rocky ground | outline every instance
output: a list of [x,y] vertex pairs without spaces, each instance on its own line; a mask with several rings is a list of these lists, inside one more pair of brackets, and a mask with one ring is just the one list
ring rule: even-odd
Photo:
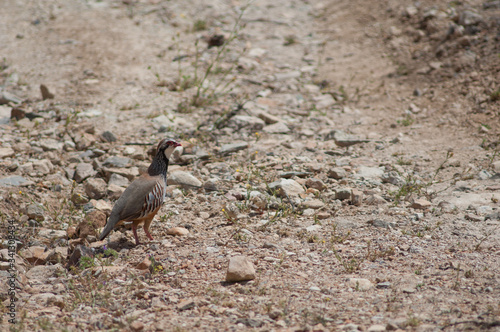
[[[373,331],[396,330],[500,330],[500,144],[500,1],[368,1],[354,0],[300,1],[162,1],[158,0],[116,1],[7,0],[0,3],[0,156],[1,276],[9,278],[9,225],[15,228],[16,324],[9,323],[9,285],[1,283],[2,331],[64,330],[181,331],[206,330]],[[141,228],[139,235],[144,244],[136,247],[131,228],[116,229],[105,241],[96,240],[115,201],[131,181],[148,167],[156,143],[166,136],[182,141],[169,168],[169,194],[150,231],[156,240],[148,242]]]

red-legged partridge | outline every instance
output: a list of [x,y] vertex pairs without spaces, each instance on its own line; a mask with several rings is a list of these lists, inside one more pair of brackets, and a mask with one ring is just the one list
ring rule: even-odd
[[147,172],[133,181],[127,188],[116,202],[107,221],[105,227],[99,237],[99,240],[103,240],[116,226],[125,221],[133,222],[132,229],[135,238],[136,246],[140,244],[137,232],[137,226],[143,223],[143,227],[146,234],[149,239],[154,240],[149,231],[150,225],[154,217],[162,205],[165,197],[167,184],[167,172],[170,156],[177,146],[182,145],[171,139],[163,139],[158,145],[156,154]]

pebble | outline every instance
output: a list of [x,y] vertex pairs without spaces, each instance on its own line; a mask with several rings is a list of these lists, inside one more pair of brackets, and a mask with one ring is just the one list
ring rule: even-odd
[[341,179],[346,177],[347,176],[347,172],[342,168],[338,167],[336,167],[329,170],[328,171],[328,177],[335,179]]
[[27,206],[26,211],[28,218],[33,219],[39,222],[43,221],[45,219],[44,212],[45,212],[42,206],[38,204],[31,204]]
[[294,180],[290,179],[280,179],[280,180],[273,182],[269,184],[269,188],[272,192],[272,190],[276,190],[278,195],[282,197],[291,196],[297,196],[305,192],[304,188],[298,183]]
[[98,199],[102,198],[106,195],[107,191],[107,187],[106,183],[103,179],[99,178],[90,178],[86,180],[84,184],[84,188],[85,192],[89,198],[94,199]]
[[120,168],[127,167],[130,163],[131,162],[130,158],[126,157],[114,156],[110,157],[108,157],[103,163],[104,166],[116,167]]
[[254,131],[261,130],[265,126],[265,122],[261,119],[256,117],[243,115],[239,115],[232,117],[228,124],[228,126],[229,126],[237,130],[239,130],[242,128],[247,128]]
[[255,279],[256,275],[255,269],[252,262],[248,257],[244,256],[234,256],[229,259],[229,264],[226,275],[226,281],[231,282],[246,281]]
[[175,172],[171,172],[167,178],[167,181],[168,185],[179,185],[187,187],[194,187],[198,188],[202,187],[202,182],[195,177],[190,173],[185,171],[173,171]]
[[306,180],[305,185],[308,188],[313,188],[318,190],[321,191],[327,188],[327,187],[323,181],[319,179],[315,178],[310,178]]
[[370,280],[361,278],[349,278],[347,281],[347,286],[354,289],[354,290],[365,291],[369,290],[369,289],[373,288],[373,285]]
[[377,205],[386,204],[387,202],[384,198],[379,195],[375,194],[374,194],[367,196],[364,202],[369,205]]
[[189,234],[189,230],[185,228],[181,227],[172,227],[167,230],[167,234],[169,235],[178,236],[184,236],[188,234]]
[[59,273],[65,273],[66,270],[64,268],[61,264],[58,264],[54,265],[39,265],[32,268],[26,273],[26,277],[29,279],[47,280],[48,278],[57,277]]
[[351,198],[350,196],[351,204],[352,204],[356,206],[360,206],[362,204],[363,198],[363,192],[357,189],[353,188],[351,191]]
[[278,122],[273,124],[265,126],[262,130],[263,131],[270,134],[285,134],[290,132],[290,128],[284,123],[282,122]]
[[417,199],[412,203],[411,208],[425,210],[431,207],[432,205],[432,203],[424,199]]
[[220,154],[225,155],[233,153],[238,151],[243,150],[248,148],[248,143],[244,142],[237,142],[239,143],[235,143],[222,145],[220,150],[219,151]]
[[370,325],[372,326],[368,327],[367,332],[379,332],[386,331],[386,326],[384,325],[378,324],[374,324],[376,325]]
[[13,157],[15,155],[15,151],[12,148],[8,147],[4,147],[0,148],[0,159],[4,159],[6,158]]
[[64,147],[64,143],[56,140],[54,139],[49,139],[51,138],[47,139],[40,140],[39,144],[41,148],[45,151],[62,151],[63,147]]
[[352,189],[350,188],[338,188],[334,190],[335,194],[335,199],[344,200],[350,199],[351,197],[351,193]]
[[117,140],[116,136],[111,132],[109,131],[104,131],[101,135],[102,138],[106,141],[112,143],[112,142],[116,142]]
[[76,167],[74,176],[74,180],[80,183],[82,182],[89,177],[93,176],[97,173],[94,170],[92,165],[88,163],[79,163]]
[[136,265],[136,269],[143,270],[148,270],[152,263],[150,257],[151,256],[146,256],[140,263]]
[[334,130],[329,134],[327,135],[326,139],[333,139],[338,147],[348,147],[356,144],[369,142],[371,140],[364,139],[351,135],[345,133],[345,132],[338,130]]
[[274,124],[280,122],[280,118],[277,117],[267,112],[263,111],[257,111],[256,114],[260,119],[264,120],[266,124]]
[[301,206],[305,208],[312,209],[319,209],[325,206],[325,203],[318,199],[309,199],[311,200],[306,200],[301,203]]
[[109,178],[108,185],[115,185],[121,187],[126,187],[128,186],[130,182],[127,177],[114,173],[112,174],[111,174]]
[[41,246],[31,246],[31,247],[23,249],[20,251],[20,255],[25,259],[31,264],[36,265],[44,265],[46,262],[48,256],[48,252],[45,251],[45,247]]

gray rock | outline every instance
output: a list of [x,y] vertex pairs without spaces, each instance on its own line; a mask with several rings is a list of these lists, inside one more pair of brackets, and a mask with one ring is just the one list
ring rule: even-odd
[[282,197],[289,196],[296,196],[300,194],[305,192],[304,188],[298,183],[295,181],[291,179],[280,179],[280,180],[273,182],[269,184],[269,189],[272,190],[276,190],[277,194]]
[[106,141],[112,143],[112,142],[116,142],[117,140],[116,136],[111,132],[109,131],[104,131],[101,135],[102,138]]
[[420,209],[424,210],[430,208],[432,205],[432,203],[424,199],[417,199],[412,203],[411,207],[415,209]]
[[347,172],[342,168],[338,167],[336,167],[329,170],[327,176],[328,174],[328,177],[336,179],[341,179],[346,177],[347,176]]
[[236,143],[228,144],[223,145],[219,151],[220,154],[225,155],[236,152],[242,150],[247,149],[248,147],[248,143],[244,142],[240,142]]
[[256,275],[255,270],[253,264],[248,257],[244,256],[236,256],[230,258],[229,263],[228,269],[226,275],[226,282],[234,282],[251,280],[255,279]]
[[198,188],[202,187],[202,182],[192,175],[191,173],[183,171],[173,171],[175,172],[170,173],[167,180],[168,185],[180,185],[188,187],[196,187]]
[[351,195],[350,199],[352,204],[356,206],[360,206],[361,205],[363,200],[363,196],[364,196],[362,191],[354,188],[351,191]]
[[392,284],[389,282],[379,282],[381,283],[377,283],[376,288],[382,289],[389,288],[390,288]]
[[391,172],[383,174],[381,177],[382,182],[385,183],[389,183],[398,186],[400,186],[404,184],[404,181],[398,173],[394,171],[391,171]]
[[23,100],[13,94],[3,90],[1,91],[0,92],[0,105],[2,105],[7,104],[11,102],[17,104],[21,103],[22,101]]
[[0,181],[0,186],[4,187],[13,186],[27,186],[35,183],[32,181],[28,180],[21,176],[11,176],[9,177],[1,178]]
[[94,170],[92,165],[88,163],[79,163],[76,167],[76,168],[74,176],[74,180],[78,182],[79,183],[83,182],[84,180],[90,177],[95,175],[96,173]]
[[110,185],[115,185],[121,187],[126,187],[129,185],[130,181],[125,177],[121,175],[114,173],[110,176],[108,183]]
[[333,139],[338,146],[343,147],[348,147],[356,144],[370,142],[370,140],[364,139],[351,135],[345,133],[345,132],[338,130],[334,130],[327,135],[326,140],[328,140]]
[[45,151],[62,151],[64,144],[63,142],[60,142],[54,139],[49,139],[51,138],[47,139],[44,139],[40,141],[40,147]]
[[204,189],[207,191],[217,191],[218,189],[218,180],[216,179],[208,179],[203,185]]
[[483,3],[483,8],[487,10],[490,9],[500,9],[500,0],[496,0],[492,1],[488,1]]
[[64,239],[67,238],[67,232],[63,230],[57,230],[45,228],[43,228],[38,231],[38,237],[52,241],[60,239]]
[[314,99],[316,109],[321,110],[328,108],[335,104],[335,100],[332,96],[331,94],[324,94],[320,96],[319,96]]
[[277,73],[274,75],[277,81],[287,80],[290,79],[295,78],[299,78],[301,75],[300,71],[290,71],[292,72],[282,73]]
[[265,122],[257,117],[241,115],[237,115],[237,116],[232,117],[228,124],[229,126],[238,130],[242,128],[248,128],[252,130],[260,130],[265,126]]
[[368,196],[367,196],[365,200],[365,203],[369,205],[377,205],[386,204],[387,202],[384,198],[379,195],[375,194],[373,194]]
[[90,178],[85,181],[84,188],[85,192],[89,198],[94,199],[99,199],[105,196],[106,195],[107,187],[106,183],[103,179],[99,178]]
[[43,207],[37,204],[31,204],[27,206],[26,213],[28,217],[28,218],[33,219],[39,222],[44,220],[45,219],[44,215],[44,211]]
[[347,200],[351,198],[351,188],[338,188],[334,190],[335,192],[335,199],[343,200]]
[[120,167],[118,168],[126,167],[128,166],[131,160],[127,157],[113,156],[108,158],[103,162],[104,167],[105,166],[110,167]]
[[262,130],[267,133],[272,134],[285,134],[290,132],[290,128],[285,124],[282,122],[277,122],[279,123],[272,124],[264,127]]
[[44,175],[51,173],[54,168],[53,164],[48,159],[44,159],[42,160],[36,160],[32,162],[33,168],[33,170],[39,174]]

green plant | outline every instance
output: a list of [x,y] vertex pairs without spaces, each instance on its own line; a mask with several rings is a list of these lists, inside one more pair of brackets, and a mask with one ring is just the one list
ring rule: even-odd
[[93,267],[95,266],[95,262],[93,257],[88,256],[84,256],[80,258],[79,266],[82,270]]
[[193,25],[193,31],[198,32],[198,31],[202,31],[207,29],[207,22],[205,20],[199,19],[195,21]]

